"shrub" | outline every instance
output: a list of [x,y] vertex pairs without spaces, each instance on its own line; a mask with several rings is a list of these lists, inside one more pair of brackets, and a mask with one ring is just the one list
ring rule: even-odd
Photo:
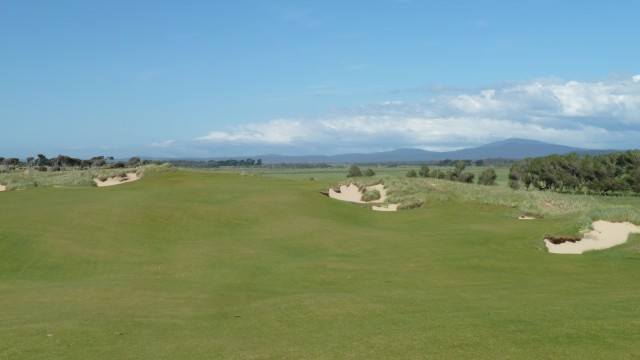
[[465,183],[473,183],[473,180],[475,176],[473,173],[468,172],[464,172],[457,177],[457,181]]
[[421,177],[425,178],[429,176],[430,169],[429,168],[427,165],[422,165],[418,173],[420,176]]
[[406,177],[411,178],[416,178],[417,176],[417,174],[415,170],[410,170],[406,173]]
[[478,184],[487,185],[485,186],[491,185],[495,185],[497,176],[494,169],[492,168],[488,168],[483,171],[479,176],[478,180]]
[[351,166],[348,171],[347,177],[357,177],[362,176],[362,173],[359,167],[355,165],[351,165]]
[[446,177],[446,173],[438,169],[435,170],[435,171],[431,173],[431,176],[434,178],[441,179],[445,179]]
[[370,168],[368,169],[364,172],[364,176],[371,177],[375,175],[375,172],[371,169]]
[[381,198],[381,196],[380,192],[376,189],[372,189],[364,192],[361,198],[362,201],[370,201],[377,200]]
[[132,157],[128,160],[127,165],[129,167],[135,167],[139,166],[142,162],[140,158],[138,157]]

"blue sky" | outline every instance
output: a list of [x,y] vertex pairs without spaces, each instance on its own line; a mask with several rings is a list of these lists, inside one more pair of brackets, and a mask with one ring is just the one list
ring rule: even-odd
[[584,1],[542,0],[214,1],[58,1],[0,0],[0,155],[24,157],[38,153],[84,157],[98,155],[180,157],[239,156],[271,153],[292,154],[326,154],[381,151],[404,147],[440,150],[464,148],[515,136],[587,148],[638,148],[640,136],[640,49],[638,45],[640,2],[633,0]]

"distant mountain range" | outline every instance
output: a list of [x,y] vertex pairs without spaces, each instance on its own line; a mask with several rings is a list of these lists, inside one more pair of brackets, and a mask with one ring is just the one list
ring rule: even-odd
[[555,154],[567,154],[573,152],[584,154],[597,155],[610,153],[615,150],[597,150],[573,147],[548,143],[534,140],[515,138],[508,139],[475,147],[452,151],[441,152],[429,151],[412,148],[405,148],[382,152],[370,153],[352,153],[326,156],[322,155],[315,155],[295,156],[274,154],[238,157],[191,158],[185,159],[198,161],[211,160],[224,160],[233,159],[240,160],[249,158],[256,159],[262,159],[263,164],[292,163],[325,163],[329,164],[352,163],[384,163],[395,162],[400,163],[407,162],[422,162],[448,160],[522,159],[529,157],[540,157]]
[[448,159],[457,160],[510,159],[521,159],[529,157],[540,157],[555,154],[567,154],[572,152],[595,155],[608,153],[614,150],[595,150],[559,145],[533,140],[514,138],[491,143],[476,147],[452,151],[439,152],[408,148],[376,153],[356,153],[327,156],[297,156],[275,155],[265,155],[253,157],[254,159],[261,158],[264,164],[271,163],[368,163],[401,162],[439,161]]

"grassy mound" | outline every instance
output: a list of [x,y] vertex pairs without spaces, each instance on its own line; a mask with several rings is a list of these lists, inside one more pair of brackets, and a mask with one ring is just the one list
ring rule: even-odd
[[613,197],[561,194],[553,192],[513,190],[505,186],[485,186],[474,184],[466,184],[447,180],[398,177],[386,177],[368,179],[360,178],[355,181],[351,180],[361,187],[367,186],[377,183],[383,183],[388,189],[388,203],[401,203],[400,209],[405,209],[423,206],[439,206],[444,203],[473,203],[500,206],[513,209],[512,216],[516,217],[521,214],[527,214],[537,217],[560,216],[570,215],[580,217],[579,223],[583,227],[598,219],[613,221],[627,221],[640,224],[640,197]]
[[90,187],[96,185],[93,179],[105,180],[110,177],[115,177],[125,175],[130,172],[135,172],[140,176],[147,172],[168,171],[173,168],[169,165],[146,165],[141,167],[128,169],[103,169],[81,170],[50,172],[40,172],[33,169],[29,170],[22,170],[10,173],[0,174],[0,183],[7,186],[7,190],[27,189],[37,187],[54,187],[71,186]]

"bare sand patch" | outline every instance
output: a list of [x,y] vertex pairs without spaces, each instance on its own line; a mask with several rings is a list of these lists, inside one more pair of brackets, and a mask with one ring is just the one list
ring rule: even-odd
[[6,186],[5,185],[1,185],[0,183],[0,192],[3,191],[7,190],[6,189]]
[[[352,183],[348,185],[341,185],[338,191],[330,188],[328,193],[329,197],[338,200],[359,203],[382,203],[386,201],[387,197],[387,189],[381,184],[374,185],[366,187],[366,191],[378,190],[381,198],[367,202],[362,200],[362,195],[365,193],[356,185]],[[378,211],[397,211],[398,204],[392,204],[384,206],[373,206],[372,209]]]
[[388,205],[376,206],[372,206],[372,210],[379,211],[397,211],[399,204],[390,204]]
[[593,223],[593,230],[585,233],[582,239],[558,239],[561,240],[546,238],[544,240],[547,248],[550,253],[563,254],[581,254],[586,251],[607,249],[608,248],[625,243],[631,233],[640,233],[640,227],[628,222],[620,223],[616,223],[600,220]]
[[98,187],[102,187],[109,186],[118,185],[137,180],[140,178],[136,172],[130,172],[122,176],[116,176],[110,177],[103,181],[97,178],[94,178],[94,181]]
[[536,220],[537,218],[535,217],[524,215],[518,217],[519,220]]
[[[367,203],[362,200],[363,191],[360,190],[357,185],[351,183],[348,185],[341,185],[338,191],[337,191],[332,188],[329,189],[329,195],[330,197],[338,200],[359,203]],[[367,187],[367,191],[371,190],[376,189],[380,192],[380,199],[374,200],[369,202],[376,203],[381,203],[385,201],[387,196],[386,190],[383,185],[380,184]]]

